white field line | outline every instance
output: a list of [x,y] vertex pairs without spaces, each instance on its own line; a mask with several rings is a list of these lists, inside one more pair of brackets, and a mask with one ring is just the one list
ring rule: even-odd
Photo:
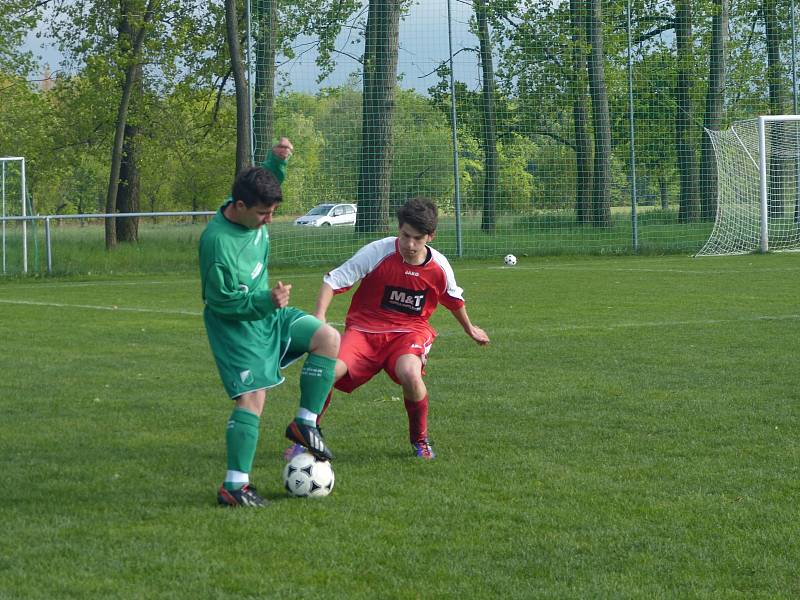
[[63,289],[93,287],[143,286],[151,285],[155,286],[164,285],[172,285],[176,283],[186,283],[191,282],[196,284],[198,279],[176,279],[157,281],[108,281],[86,282],[69,282],[47,283],[27,284],[15,285],[4,288],[0,285],[0,291],[8,290],[29,289]]
[[648,328],[690,326],[710,326],[723,324],[761,322],[774,322],[800,320],[800,314],[789,314],[787,315],[759,315],[727,319],[713,319],[650,321],[633,321],[605,324],[588,324],[584,325],[574,324],[555,325],[547,327],[534,328],[534,330],[544,333],[551,332],[591,330],[611,330],[629,328]]
[[[30,289],[38,290],[95,287],[107,288],[125,286],[145,286],[150,285],[154,286],[184,284],[188,284],[199,287],[199,276],[195,278],[179,278],[151,281],[106,281],[84,282],[63,282],[28,284],[12,285],[4,288],[0,279],[0,291]],[[275,283],[280,280],[290,284],[292,279],[318,278],[321,283],[324,272],[316,273],[281,274],[281,277],[271,277],[270,279]]]
[[[790,314],[786,315],[759,315],[727,319],[697,319],[654,321],[631,321],[603,324],[556,324],[549,326],[531,328],[532,331],[540,333],[551,333],[588,330],[610,330],[628,328],[651,328],[681,326],[709,326],[723,324],[754,322],[787,321],[800,320],[800,314]],[[0,299],[0,304],[105,311],[189,316],[196,317],[202,316],[202,312],[176,309],[159,309],[128,307],[29,301],[23,300],[6,300]],[[342,327],[343,323],[329,322],[332,326]],[[441,335],[448,335],[445,331]]]
[[698,275],[722,275],[731,274],[777,272],[800,272],[800,268],[764,268],[742,269],[717,269],[713,270],[703,269],[686,269],[647,267],[630,267],[590,266],[583,264],[562,264],[560,265],[518,265],[513,267],[503,266],[469,267],[455,268],[456,272],[480,270],[484,269],[513,271],[517,270],[532,271],[556,271],[560,270],[571,271],[635,273],[668,273]]
[[202,312],[174,309],[155,309],[145,308],[110,306],[45,302],[18,300],[10,300],[0,299],[0,304],[31,306],[58,308],[70,308],[118,312],[126,312],[192,316],[197,317],[202,316]]

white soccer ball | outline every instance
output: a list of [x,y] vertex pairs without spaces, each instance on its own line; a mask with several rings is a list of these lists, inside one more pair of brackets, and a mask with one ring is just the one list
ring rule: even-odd
[[516,256],[512,254],[509,254],[504,257],[504,261],[505,265],[509,266],[513,266],[517,264],[517,260]]
[[335,477],[330,462],[316,459],[311,453],[305,452],[292,458],[285,466],[283,472],[284,487],[292,496],[303,497],[322,497],[330,494],[334,486]]

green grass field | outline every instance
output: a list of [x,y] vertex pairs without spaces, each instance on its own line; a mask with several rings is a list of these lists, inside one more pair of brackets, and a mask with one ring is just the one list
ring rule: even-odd
[[[410,458],[404,410],[396,387],[383,375],[350,396],[336,395],[324,429],[335,455],[336,487],[331,497],[315,500],[289,499],[281,489],[283,430],[296,409],[298,365],[287,370],[287,383],[269,394],[253,479],[272,505],[261,511],[217,509],[214,495],[225,470],[223,433],[230,406],[219,383],[203,330],[197,278],[194,273],[0,280],[0,462],[5,486],[0,543],[0,598],[797,598],[800,594],[800,370],[800,256],[760,255],[724,258],[649,257],[523,258],[515,269],[501,268],[500,260],[453,262],[473,320],[492,336],[491,346],[482,349],[469,340],[443,308],[433,318],[439,331],[426,378],[431,395],[430,432],[439,456],[429,464]],[[311,309],[323,268],[276,268],[271,276],[293,284],[293,304]],[[328,316],[341,324],[348,299],[338,298]]]

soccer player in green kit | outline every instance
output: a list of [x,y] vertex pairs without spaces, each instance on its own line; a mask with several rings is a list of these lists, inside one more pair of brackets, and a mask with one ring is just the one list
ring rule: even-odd
[[205,305],[204,320],[209,341],[224,387],[235,404],[226,429],[227,473],[218,493],[219,505],[257,507],[266,505],[249,480],[259,435],[259,427],[267,390],[284,382],[281,370],[304,354],[308,355],[300,373],[300,405],[296,417],[287,428],[285,437],[303,446],[320,459],[330,460],[332,455],[315,423],[332,385],[340,340],[339,333],[313,316],[289,305],[291,286],[279,281],[273,288],[269,287],[267,264],[270,244],[267,226],[282,199],[281,185],[293,146],[287,138],[282,138],[262,165],[245,169],[234,180],[231,198],[216,212],[201,236],[199,248],[202,294]]

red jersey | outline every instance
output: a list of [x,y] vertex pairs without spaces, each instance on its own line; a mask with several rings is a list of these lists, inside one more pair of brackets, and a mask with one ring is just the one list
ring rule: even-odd
[[399,251],[397,237],[388,237],[365,245],[352,257],[340,266],[325,275],[324,280],[336,294],[347,292],[357,281],[361,282],[352,299],[346,318],[346,327],[370,333],[417,332],[435,336],[436,332],[429,324],[430,317],[440,303],[450,310],[456,310],[464,306],[463,291],[456,283],[453,271],[446,257],[432,248],[427,247],[427,258],[422,265],[411,265],[405,262]]

